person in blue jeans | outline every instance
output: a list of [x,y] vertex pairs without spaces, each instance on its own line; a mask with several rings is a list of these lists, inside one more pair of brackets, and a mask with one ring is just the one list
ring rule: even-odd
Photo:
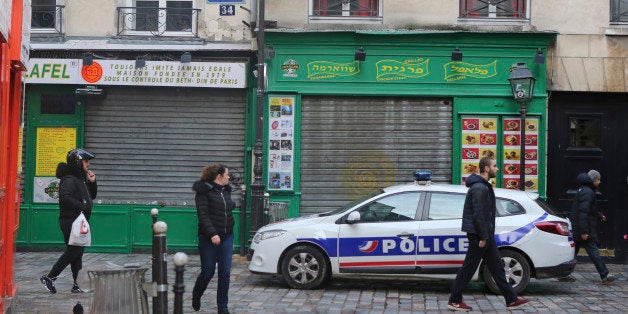
[[606,217],[596,208],[596,191],[601,182],[601,174],[595,170],[591,170],[587,173],[582,173],[577,176],[577,181],[579,188],[575,196],[570,213],[570,220],[572,224],[572,232],[575,244],[575,254],[577,255],[580,248],[584,248],[599,273],[602,283],[609,283],[615,281],[616,277],[610,273],[606,265],[600,256],[597,244],[597,231],[598,221],[606,221]]
[[231,191],[229,171],[227,167],[219,164],[203,167],[201,178],[193,184],[198,220],[198,245],[201,264],[201,271],[196,280],[192,293],[192,305],[195,312],[200,310],[200,300],[216,271],[216,263],[218,266],[217,302],[218,314],[228,314],[228,294],[233,251],[233,232],[234,220],[232,212],[236,205],[231,196]]

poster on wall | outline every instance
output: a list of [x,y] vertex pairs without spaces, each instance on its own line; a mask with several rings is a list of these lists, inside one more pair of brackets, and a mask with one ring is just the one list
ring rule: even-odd
[[496,158],[497,150],[497,118],[473,117],[464,117],[462,120],[462,142],[461,171],[461,181],[464,186],[466,178],[472,174],[479,174],[478,164],[480,159],[484,157],[489,157]]
[[34,177],[33,194],[33,203],[57,203],[59,199],[59,184],[60,180],[55,177]]
[[59,163],[65,161],[67,152],[76,147],[76,128],[60,127],[38,127],[36,134],[37,138],[36,143],[36,173],[34,178],[33,193],[33,202],[38,203],[45,203],[58,202],[58,189],[59,179],[55,178],[56,169]]
[[36,176],[55,176],[55,174],[58,163],[66,160],[66,155],[68,151],[75,148],[76,144],[76,128],[58,127],[37,127],[36,154]]
[[[525,138],[521,139],[521,122],[519,118],[505,118],[503,121],[504,155],[503,170],[503,187],[510,189],[519,189],[520,184],[525,184],[525,191],[538,191],[538,138],[539,118],[529,118],[525,120]],[[520,182],[520,161],[521,153],[525,160],[525,166],[523,170],[525,175],[525,182]],[[526,149],[522,154],[520,144],[523,139]]]
[[273,96],[269,98],[269,123],[268,184],[268,190],[293,190],[294,141],[294,112],[295,98],[291,96]]

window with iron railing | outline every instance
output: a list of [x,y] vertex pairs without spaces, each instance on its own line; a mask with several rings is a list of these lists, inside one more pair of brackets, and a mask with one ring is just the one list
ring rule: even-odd
[[505,19],[520,20],[529,19],[529,4],[530,0],[460,0],[459,10],[460,12],[460,18],[483,19]]
[[193,1],[178,1],[158,0],[148,1],[137,0],[129,2],[134,6],[122,7],[117,7],[118,17],[118,24],[117,31],[118,35],[142,35],[165,36],[198,36],[198,18],[200,9],[193,9]]
[[317,17],[342,18],[344,17],[361,18],[374,18],[381,17],[381,0],[310,0],[310,17]]
[[610,17],[610,22],[615,23],[628,23],[628,0],[611,0],[611,6],[610,10],[611,10],[610,14],[611,18]]
[[59,5],[56,4],[56,0],[32,0],[31,9],[31,31],[35,34],[39,33],[52,34],[63,34],[63,14],[65,6]]

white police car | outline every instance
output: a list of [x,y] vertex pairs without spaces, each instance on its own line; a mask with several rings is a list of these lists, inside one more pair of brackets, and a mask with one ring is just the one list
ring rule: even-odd
[[[254,238],[249,251],[249,269],[252,273],[282,276],[289,286],[300,289],[312,289],[318,287],[331,277],[345,277],[371,275],[396,278],[454,278],[465,257],[468,245],[466,234],[461,231],[461,219],[467,187],[455,185],[409,183],[385,188],[377,195],[357,200],[335,211],[287,220],[267,225],[259,229]],[[568,276],[575,268],[574,245],[569,229],[569,220],[557,216],[536,194],[497,188],[495,192],[497,200],[496,241],[505,264],[506,278],[518,292],[523,291],[532,277],[539,279]],[[491,291],[499,294],[499,290],[482,263],[474,276],[474,280],[484,280]]]

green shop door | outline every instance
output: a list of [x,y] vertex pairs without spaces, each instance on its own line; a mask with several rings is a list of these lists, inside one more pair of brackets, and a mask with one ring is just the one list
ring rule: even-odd
[[83,144],[84,101],[75,96],[75,87],[64,85],[29,85],[26,91],[26,122],[25,160],[24,187],[20,218],[20,224],[17,241],[19,246],[38,246],[63,245],[63,238],[58,226],[58,185],[59,181],[56,177],[56,169],[59,162],[64,162],[68,151]]

